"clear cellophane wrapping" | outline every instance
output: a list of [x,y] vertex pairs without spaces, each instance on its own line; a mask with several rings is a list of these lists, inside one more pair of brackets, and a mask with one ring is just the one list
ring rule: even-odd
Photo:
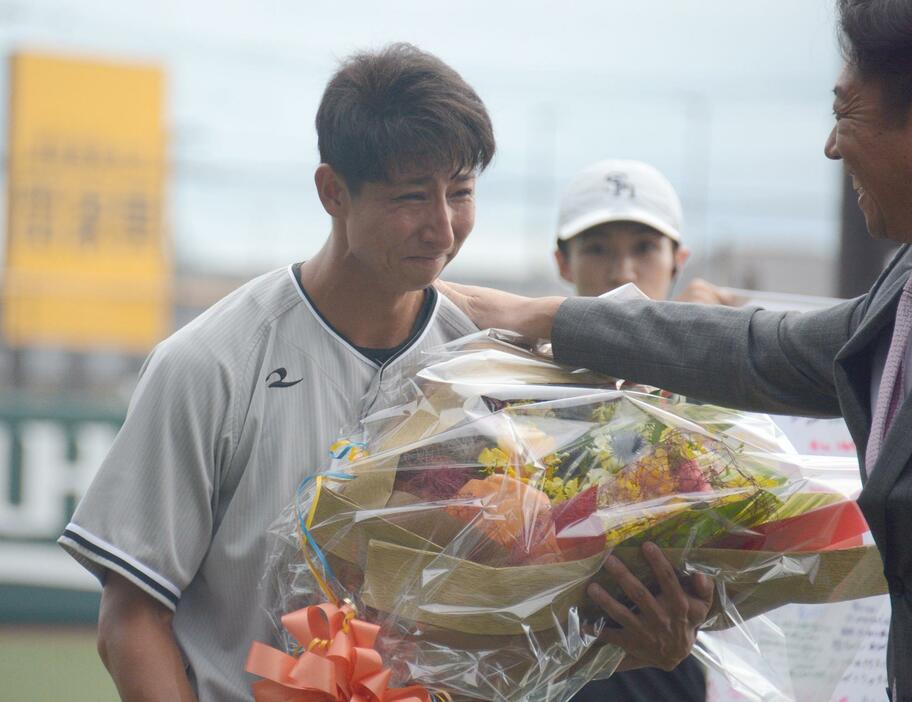
[[695,651],[703,661],[739,678],[741,689],[773,690],[756,699],[789,699],[788,670],[767,665],[755,633],[765,614],[789,603],[837,603],[885,592],[878,553],[863,541],[867,528],[838,471],[806,463],[767,417],[691,402],[647,387],[631,387],[585,370],[565,368],[504,333],[482,332],[442,347],[402,373],[393,390],[336,445],[327,471],[304,483],[274,527],[274,548],[265,581],[280,642],[287,652],[301,652],[310,642],[298,641],[281,626],[281,615],[318,602],[348,600],[360,617],[381,627],[377,646],[397,685],[418,684],[458,698],[492,700],[566,700],[589,680],[612,675],[624,652],[600,641],[600,631],[613,625],[585,594],[593,579],[623,601],[625,596],[601,568],[607,555],[615,554],[650,587],[654,581],[639,548],[644,541],[657,543],[682,574],[707,573],[715,584],[714,603]]

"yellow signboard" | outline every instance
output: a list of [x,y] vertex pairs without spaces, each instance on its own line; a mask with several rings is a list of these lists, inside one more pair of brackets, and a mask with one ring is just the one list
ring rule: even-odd
[[71,350],[117,349],[142,353],[167,334],[170,326],[170,255],[163,229],[163,191],[165,171],[165,131],[162,123],[163,77],[159,69],[27,53],[11,57],[10,86],[7,252],[3,285],[3,332],[10,346],[51,345]]

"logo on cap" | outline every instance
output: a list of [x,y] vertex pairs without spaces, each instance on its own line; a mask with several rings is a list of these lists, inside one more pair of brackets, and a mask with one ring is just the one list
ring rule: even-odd
[[619,197],[626,192],[631,199],[636,197],[635,187],[630,182],[626,173],[619,172],[610,173],[605,176],[605,180],[610,184],[614,186],[614,196]]

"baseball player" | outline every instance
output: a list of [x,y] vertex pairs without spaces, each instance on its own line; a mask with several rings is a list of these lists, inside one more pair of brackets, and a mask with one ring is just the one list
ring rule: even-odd
[[468,319],[430,285],[459,250],[474,225],[474,182],[493,157],[495,146],[491,123],[482,101],[457,73],[440,60],[409,45],[393,45],[377,52],[357,54],[344,61],[326,88],[316,119],[321,164],[314,175],[317,193],[332,222],[329,238],[314,258],[262,275],[229,295],[155,348],[145,363],[122,430],[59,543],[104,584],[99,621],[99,652],[124,700],[248,700],[252,696],[243,663],[251,641],[273,639],[257,585],[266,568],[266,530],[291,499],[300,480],[328,464],[328,448],[341,429],[369,410],[398,366],[414,362],[423,350],[477,330]]

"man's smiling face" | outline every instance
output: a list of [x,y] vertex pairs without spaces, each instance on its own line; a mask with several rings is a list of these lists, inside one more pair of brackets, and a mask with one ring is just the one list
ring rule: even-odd
[[912,242],[912,121],[907,114],[893,114],[886,104],[881,84],[873,80],[864,80],[853,66],[847,65],[843,70],[834,89],[835,97],[833,107],[836,122],[826,143],[825,152],[828,158],[844,160],[858,196],[858,203],[864,215],[869,233],[875,238]]

